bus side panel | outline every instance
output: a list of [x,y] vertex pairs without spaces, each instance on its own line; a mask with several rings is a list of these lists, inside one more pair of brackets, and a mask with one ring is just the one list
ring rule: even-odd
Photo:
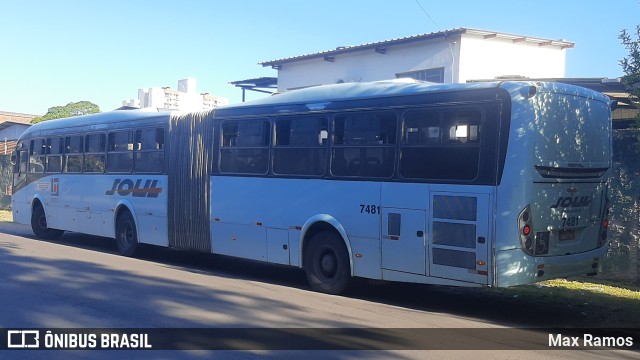
[[[355,275],[373,278],[380,278],[380,182],[337,181],[314,179],[297,180],[293,179],[215,176],[211,179],[212,249],[214,253],[243,257],[279,263],[285,255],[279,252],[269,256],[268,249],[275,251],[276,248],[289,252],[289,263],[293,265],[301,264],[302,239],[298,230],[311,218],[318,215],[326,214],[337,220],[346,231],[351,248],[351,253],[360,255],[352,258]],[[286,250],[282,246],[282,237],[276,236],[267,237],[268,232],[259,229],[274,229],[289,230],[289,245]]]
[[45,209],[48,215],[48,225],[53,228],[69,231],[78,231],[79,227],[77,218],[78,212],[76,211],[82,204],[82,193],[89,182],[82,181],[83,177],[80,175],[54,174],[50,177],[51,185],[51,192],[45,196],[48,204]]

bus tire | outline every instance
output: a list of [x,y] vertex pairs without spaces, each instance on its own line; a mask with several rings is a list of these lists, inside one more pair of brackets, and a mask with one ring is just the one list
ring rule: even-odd
[[137,237],[137,230],[134,218],[129,211],[124,211],[118,216],[116,224],[116,241],[118,250],[121,255],[129,257],[134,256],[139,248],[139,245]]
[[31,226],[34,233],[38,238],[48,240],[57,240],[63,235],[64,231],[56,229],[49,228],[47,225],[47,221],[45,212],[43,206],[38,202],[34,207],[32,212],[31,219]]
[[313,236],[305,250],[304,259],[304,265],[307,278],[311,288],[315,291],[331,294],[340,294],[347,290],[351,282],[351,278],[349,256],[345,245],[341,238],[334,232],[330,231],[321,231]]

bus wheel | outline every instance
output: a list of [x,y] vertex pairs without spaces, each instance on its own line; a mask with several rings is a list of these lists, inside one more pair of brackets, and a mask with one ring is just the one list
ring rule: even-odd
[[121,255],[130,257],[134,255],[139,247],[137,236],[137,232],[134,218],[127,210],[118,216],[116,226],[116,239],[118,250]]
[[63,235],[64,231],[62,230],[48,228],[47,223],[46,215],[42,205],[38,203],[33,209],[31,219],[31,226],[34,233],[37,237],[42,239],[49,240],[57,240]]
[[331,231],[323,231],[314,235],[310,240],[310,242],[305,251],[304,258],[305,270],[308,281],[314,291],[332,294],[338,294],[344,292],[350,284],[351,280],[349,258],[347,250],[341,238]]

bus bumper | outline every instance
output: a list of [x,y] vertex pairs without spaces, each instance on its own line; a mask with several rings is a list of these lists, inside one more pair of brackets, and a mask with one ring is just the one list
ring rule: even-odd
[[527,255],[520,249],[516,249],[499,251],[496,258],[496,264],[497,274],[494,285],[498,287],[505,287],[519,285],[530,284],[541,281],[579,275],[589,275],[596,274],[601,268],[601,263],[605,256],[608,248],[605,246],[586,252],[577,254],[557,256],[537,257]]

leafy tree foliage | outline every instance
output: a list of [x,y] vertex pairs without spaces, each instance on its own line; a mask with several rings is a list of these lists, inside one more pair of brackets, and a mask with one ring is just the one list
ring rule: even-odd
[[88,101],[81,101],[79,102],[71,102],[64,106],[57,106],[49,108],[45,115],[34,118],[31,122],[34,124],[43,121],[54,119],[97,113],[100,112],[98,105]]
[[637,25],[634,33],[629,33],[625,28],[620,33],[619,38],[628,51],[628,56],[619,61],[625,75],[622,77],[622,81],[627,88],[631,96],[632,101],[635,101],[636,105],[640,105],[640,25]]

